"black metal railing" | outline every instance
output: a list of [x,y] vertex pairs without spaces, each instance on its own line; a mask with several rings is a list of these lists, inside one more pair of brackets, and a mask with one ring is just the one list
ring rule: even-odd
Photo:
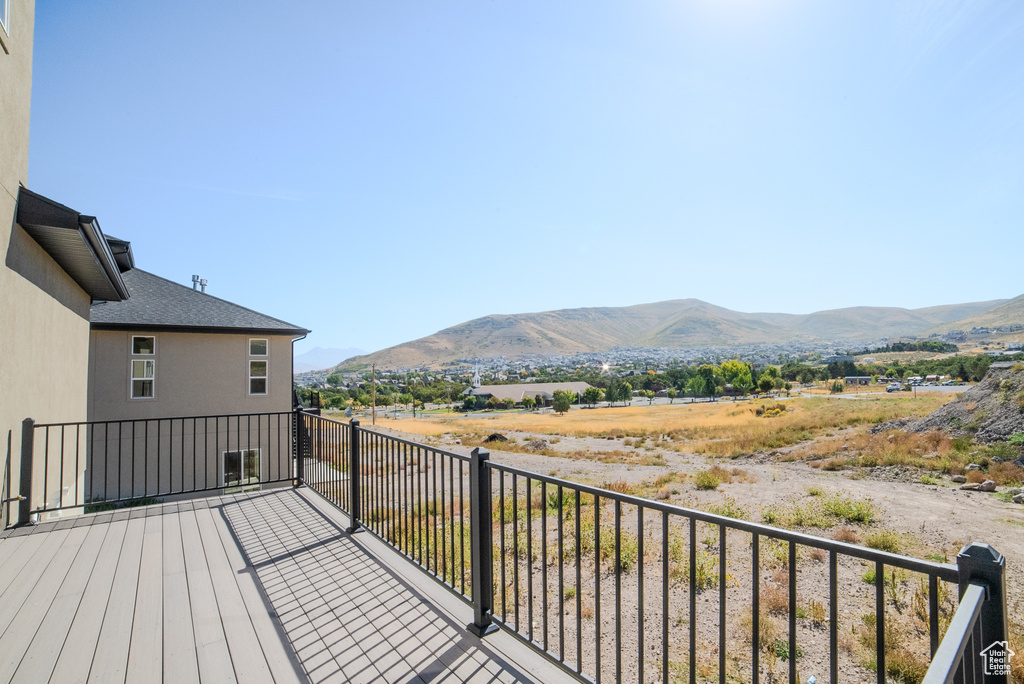
[[1005,558],[989,545],[976,543],[965,547],[958,556],[960,604],[951,621],[945,636],[934,655],[930,666],[923,680],[923,684],[961,684],[965,682],[1009,683],[1011,653],[1007,642],[1008,626],[1005,591]]
[[472,596],[470,537],[470,470],[468,457],[441,449],[361,428],[358,419],[346,423],[303,413],[299,423],[300,452],[304,455],[300,468],[302,481],[350,515],[352,532],[363,527],[390,545],[465,601]]
[[236,490],[294,480],[293,412],[40,424],[30,419],[23,421],[21,439],[21,466],[18,472],[18,523],[28,522],[31,516],[75,509],[90,511],[119,506],[152,502],[173,496]]
[[[984,574],[989,587],[987,610],[1005,610],[1001,576],[973,544],[962,552],[957,565],[919,559],[628,495],[494,463],[485,449],[474,449],[469,457],[359,426],[306,415],[300,440],[315,443],[306,447],[305,482],[350,514],[350,529],[368,529],[475,607],[471,630],[481,635],[500,626],[585,681],[763,681],[819,679],[837,683],[840,671],[868,667],[879,682],[911,676],[908,669],[937,668],[949,642],[941,640],[956,611],[958,591],[969,589],[965,578]],[[969,664],[955,662],[961,674],[981,671],[980,636],[959,651],[972,654]],[[1006,633],[1006,622],[991,618],[984,642]]]

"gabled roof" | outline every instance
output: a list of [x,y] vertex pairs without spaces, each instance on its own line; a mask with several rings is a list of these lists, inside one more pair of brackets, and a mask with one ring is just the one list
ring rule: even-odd
[[120,301],[127,299],[129,295],[121,276],[119,267],[95,217],[87,216],[47,198],[21,187],[19,191],[16,221],[93,300]]
[[176,283],[139,269],[135,268],[121,274],[131,296],[127,301],[93,303],[90,314],[91,328],[99,330],[156,330],[213,333],[246,333],[304,335],[308,330]]

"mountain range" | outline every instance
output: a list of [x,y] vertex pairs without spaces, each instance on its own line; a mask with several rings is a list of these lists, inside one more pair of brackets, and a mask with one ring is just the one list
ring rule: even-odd
[[356,370],[375,364],[380,368],[434,366],[463,357],[517,356],[531,354],[566,354],[604,351],[620,345],[673,348],[720,347],[759,343],[839,342],[854,343],[911,335],[918,336],[974,327],[1024,323],[1024,294],[1015,298],[910,309],[891,307],[853,307],[802,314],[737,312],[696,299],[684,299],[622,307],[577,308],[535,313],[484,316],[440,331],[432,335],[343,361],[337,370]]
[[298,373],[329,368],[348,358],[358,355],[365,354],[364,350],[356,348],[329,348],[316,347],[294,357],[294,372]]

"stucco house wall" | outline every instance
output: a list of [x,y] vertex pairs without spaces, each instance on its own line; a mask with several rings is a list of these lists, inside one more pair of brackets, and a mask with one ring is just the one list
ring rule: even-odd
[[[286,412],[292,409],[292,337],[287,335],[92,330],[89,363],[89,421],[97,421],[252,413]],[[133,359],[149,359],[155,362],[153,398],[131,398],[131,363]],[[249,360],[268,362],[268,381],[266,395],[249,394]],[[155,338],[154,354],[142,356],[132,354],[133,336],[151,336]],[[251,356],[248,351],[250,339],[268,339],[267,356]]]

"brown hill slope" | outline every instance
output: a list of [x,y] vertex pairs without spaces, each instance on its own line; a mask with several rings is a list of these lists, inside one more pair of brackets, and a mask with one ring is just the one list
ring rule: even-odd
[[1001,300],[994,306],[981,311],[975,312],[965,317],[938,325],[932,331],[939,332],[955,329],[968,330],[974,326],[985,327],[1013,324],[1024,324],[1024,294],[1009,300]]
[[[580,308],[535,313],[485,316],[445,329],[423,338],[346,360],[336,368],[343,370],[363,368],[372,363],[384,368],[436,365],[462,357],[520,356],[526,354],[566,354],[607,350],[616,346],[642,346],[676,348],[737,345],[764,342],[783,343],[818,339],[858,341],[914,334],[945,324],[960,313],[978,317],[994,307],[1002,307],[1018,300],[999,300],[911,310],[887,307],[853,307],[803,315],[737,312],[693,298],[621,307]],[[956,321],[948,327],[961,327]]]

